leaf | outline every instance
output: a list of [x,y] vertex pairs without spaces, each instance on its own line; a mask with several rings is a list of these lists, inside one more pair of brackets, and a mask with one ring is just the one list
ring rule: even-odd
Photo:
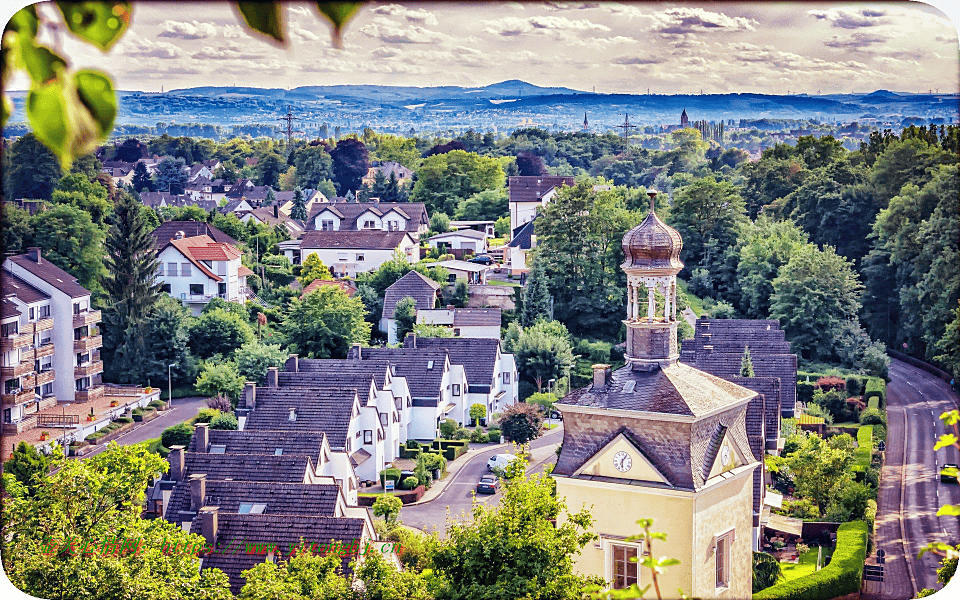
[[333,24],[332,41],[335,48],[342,48],[342,29],[358,10],[363,2],[331,2],[317,1],[318,10]]
[[45,83],[34,82],[27,96],[25,111],[29,122],[37,138],[49,148],[58,158],[64,170],[68,169],[74,157],[91,150],[100,141],[104,139],[109,131],[102,128],[100,119],[108,116],[109,109],[103,109],[101,99],[96,100],[101,106],[96,106],[99,113],[96,118],[84,104],[80,98],[73,78],[63,75]]
[[661,567],[665,567],[677,565],[681,562],[679,559],[671,558],[662,558],[659,563]]
[[960,505],[944,505],[937,511],[937,516],[960,516]]
[[939,440],[934,447],[934,450],[938,450],[944,447],[957,445],[958,439],[956,435],[952,434],[945,434],[940,436]]
[[130,2],[114,1],[110,2],[90,1],[77,2],[58,0],[56,4],[63,15],[66,25],[73,34],[97,46],[103,51],[107,51],[125,32],[130,22],[132,11],[132,6]]
[[6,30],[14,31],[22,35],[25,35],[30,38],[34,38],[38,32],[39,22],[35,6],[31,5],[20,10],[12,17],[6,27]]
[[117,114],[117,100],[110,79],[101,72],[93,70],[80,70],[73,76],[79,100],[99,125],[101,137],[108,135],[112,128],[114,120]]
[[944,421],[948,425],[956,425],[960,420],[960,411],[956,410],[948,411],[941,414],[939,418]]
[[45,83],[57,77],[66,66],[66,61],[61,57],[46,47],[35,43],[32,39],[22,38],[20,46],[20,58],[25,69],[32,80],[37,83]]
[[238,1],[235,6],[245,22],[254,30],[276,41],[281,45],[285,44],[284,24],[282,18],[281,2],[262,2]]

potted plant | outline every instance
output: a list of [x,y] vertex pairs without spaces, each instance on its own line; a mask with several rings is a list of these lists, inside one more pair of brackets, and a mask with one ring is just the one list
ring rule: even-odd
[[152,393],[153,389],[152,387],[148,386],[144,389],[144,393],[149,395],[150,394]]
[[112,400],[110,403],[110,407],[117,407],[119,404],[120,403],[116,400]]
[[41,433],[40,440],[43,441],[50,439],[48,438],[50,437],[48,432],[46,431],[42,431]]
[[86,421],[91,422],[94,420],[94,410],[91,406],[89,414],[86,417]]

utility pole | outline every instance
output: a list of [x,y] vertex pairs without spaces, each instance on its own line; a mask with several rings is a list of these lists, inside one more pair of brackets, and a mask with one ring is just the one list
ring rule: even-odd
[[287,144],[289,147],[292,143],[292,136],[294,132],[292,128],[292,122],[296,120],[300,120],[300,118],[292,116],[292,111],[288,106],[288,113],[284,116],[280,118],[281,122],[286,122],[286,128]]
[[624,152],[626,152],[628,147],[629,129],[638,127],[629,123],[628,114],[625,114],[625,119],[623,124],[615,126],[617,128],[623,130],[624,146]]

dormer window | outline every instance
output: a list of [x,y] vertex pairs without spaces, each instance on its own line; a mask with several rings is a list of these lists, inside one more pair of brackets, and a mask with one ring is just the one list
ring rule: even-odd
[[289,407],[289,412],[288,421],[293,422],[297,420],[297,410],[295,407],[291,407],[290,409]]
[[283,452],[283,450],[281,447],[277,447],[276,449],[275,447],[274,455],[277,456],[281,456]]
[[434,367],[434,362],[435,361],[431,360],[427,362],[427,370],[432,370]]
[[254,503],[242,503],[239,505],[238,514],[263,514],[266,508],[266,504]]

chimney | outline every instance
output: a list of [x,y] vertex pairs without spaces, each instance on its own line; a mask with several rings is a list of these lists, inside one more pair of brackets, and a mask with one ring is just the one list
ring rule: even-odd
[[180,445],[176,445],[171,447],[168,459],[170,466],[170,478],[175,481],[182,481],[185,470],[185,457],[184,446]]
[[411,332],[406,335],[404,340],[403,347],[406,348],[411,348],[416,349],[416,334]]
[[611,368],[609,364],[592,364],[593,374],[593,388],[598,389],[605,386],[609,378]]
[[180,230],[175,234],[174,239],[179,240],[183,239],[186,237],[184,231]]
[[41,249],[38,247],[29,247],[27,250],[27,257],[32,260],[38,264],[42,263]]
[[199,509],[200,523],[200,533],[205,539],[208,547],[215,548],[218,524],[218,506],[206,506]]
[[247,409],[254,410],[256,403],[256,383],[247,381],[245,385],[243,393],[244,405]]
[[196,444],[195,451],[205,453],[208,451],[209,443],[209,429],[207,423],[199,423],[195,426]]
[[299,372],[298,363],[298,354],[290,354],[288,358],[285,363],[284,370],[290,372]]
[[275,202],[273,205],[273,214],[274,218],[279,218],[279,205]]
[[206,474],[193,474],[189,476],[191,500],[190,507],[192,511],[199,511],[203,508],[206,495]]
[[279,367],[268,367],[268,370],[266,378],[266,386],[270,388],[275,388],[279,387],[278,381],[278,377]]
[[353,358],[357,360],[362,360],[362,345],[359,343],[354,343],[351,350],[350,355]]

